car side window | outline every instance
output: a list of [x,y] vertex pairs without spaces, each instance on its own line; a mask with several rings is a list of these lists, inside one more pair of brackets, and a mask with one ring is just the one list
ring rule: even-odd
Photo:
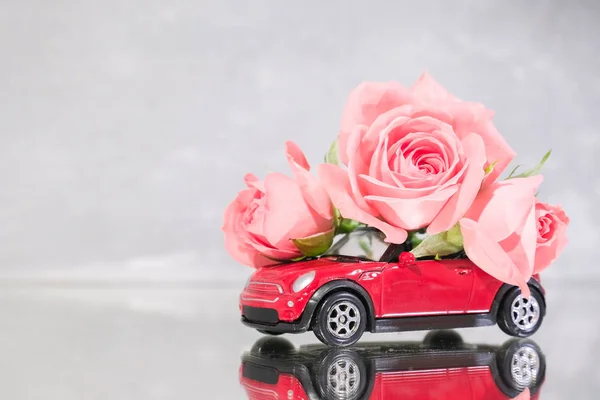
[[381,262],[394,263],[399,263],[399,257],[401,253],[407,251],[411,250],[406,242],[402,244],[391,244],[384,253],[381,257],[379,261]]

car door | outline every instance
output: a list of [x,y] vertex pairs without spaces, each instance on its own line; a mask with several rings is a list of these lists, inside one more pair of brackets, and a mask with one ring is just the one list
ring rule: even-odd
[[384,268],[382,276],[382,318],[393,317],[466,313],[473,285],[473,265],[465,259],[456,260],[418,260],[412,264],[390,263]]

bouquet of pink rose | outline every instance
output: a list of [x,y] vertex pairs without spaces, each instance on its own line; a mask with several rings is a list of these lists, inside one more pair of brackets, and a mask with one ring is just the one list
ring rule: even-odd
[[225,244],[229,254],[239,262],[256,268],[277,263],[322,255],[330,249],[336,235],[346,235],[358,227],[369,226],[382,232],[387,242],[400,244],[408,240],[416,257],[449,255],[463,250],[473,263],[499,280],[520,287],[526,296],[529,292],[527,283],[531,276],[547,268],[559,255],[567,242],[566,231],[569,220],[562,208],[540,202],[535,196],[543,178],[539,172],[550,153],[533,169],[517,174],[517,166],[503,181],[499,177],[516,155],[492,123],[493,112],[478,103],[465,102],[453,96],[427,74],[423,74],[410,90],[395,82],[382,83],[364,82],[351,93],[343,113],[339,135],[318,170],[318,177],[311,174],[309,165],[302,151],[292,142],[286,142],[286,154],[294,177],[272,172],[262,181],[250,174],[244,178],[247,186],[227,208],[224,219]]

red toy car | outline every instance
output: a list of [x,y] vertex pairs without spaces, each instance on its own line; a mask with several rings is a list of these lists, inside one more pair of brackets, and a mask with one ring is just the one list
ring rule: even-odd
[[475,265],[462,253],[440,259],[416,259],[403,245],[390,245],[378,262],[363,257],[341,256],[326,256],[315,259],[261,268],[254,272],[240,296],[240,307],[243,323],[266,334],[300,333],[312,330],[323,343],[333,346],[348,346],[357,342],[364,332],[385,332],[485,326],[496,324],[507,334],[518,337],[529,337],[541,326],[546,310],[545,293],[537,275],[529,281],[531,295],[529,299],[523,299],[519,288],[496,280]]
[[532,400],[538,399],[545,376],[546,365],[544,355],[534,342],[527,339],[511,340],[501,346],[475,345],[463,343],[459,335],[454,332],[429,332],[424,342],[372,343],[362,343],[351,349],[329,348],[317,345],[301,346],[298,350],[288,341],[278,338],[263,338],[256,343],[251,351],[243,355],[240,370],[240,381],[250,400],[275,399],[307,400],[311,399],[430,400],[449,399],[472,400],[507,400],[515,398],[526,388],[530,389]]

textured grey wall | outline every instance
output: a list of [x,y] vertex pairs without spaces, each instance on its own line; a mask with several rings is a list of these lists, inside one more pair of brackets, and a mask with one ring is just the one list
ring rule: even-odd
[[600,151],[598,112],[600,104],[599,1],[400,1],[378,2],[330,1],[68,0],[1,0],[0,11],[0,275],[65,276],[174,279],[240,277],[248,271],[229,259],[223,248],[220,228],[223,209],[242,186],[242,175],[249,170],[260,175],[270,169],[288,171],[282,150],[285,139],[295,140],[315,164],[336,134],[345,97],[360,80],[397,80],[409,86],[425,68],[460,98],[482,102],[496,111],[496,124],[524,163],[533,163],[549,148],[556,150],[547,166],[542,198],[563,203],[572,219],[570,247],[548,275],[600,276],[591,250],[598,242],[600,186],[596,156]]

